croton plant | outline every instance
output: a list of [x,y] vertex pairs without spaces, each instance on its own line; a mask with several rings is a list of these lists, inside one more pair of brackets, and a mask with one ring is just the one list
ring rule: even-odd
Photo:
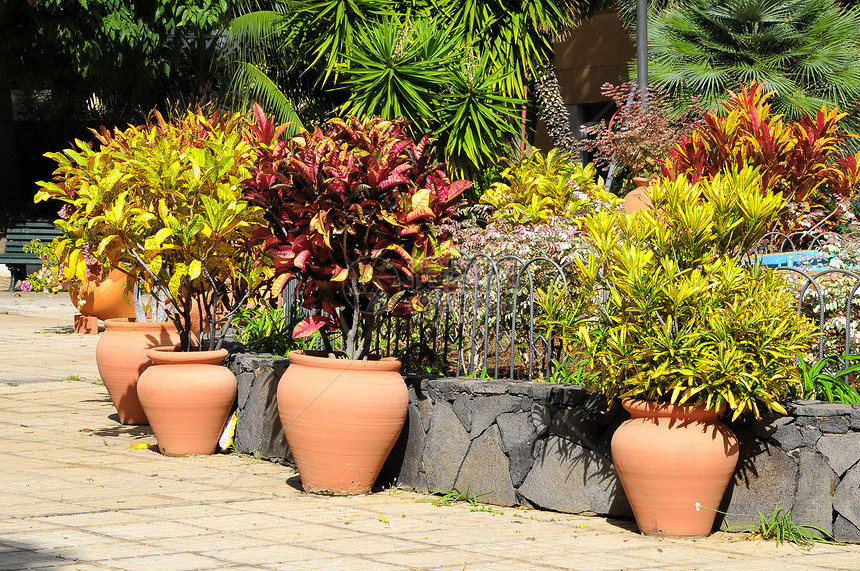
[[293,278],[301,280],[304,306],[314,314],[295,325],[293,338],[306,337],[320,331],[328,354],[335,355],[329,334],[340,331],[343,351],[337,355],[359,360],[369,357],[373,331],[384,313],[422,310],[421,295],[428,288],[441,285],[450,260],[458,254],[447,234],[438,231],[438,224],[448,219],[458,204],[461,193],[472,185],[466,180],[451,182],[441,166],[432,162],[431,143],[426,136],[416,143],[407,134],[407,124],[404,120],[363,119],[334,119],[324,126],[305,131],[285,143],[280,137],[283,131],[255,105],[256,124],[248,135],[258,157],[250,179],[244,183],[245,196],[251,203],[264,208],[270,228],[263,233],[276,270],[275,293]]
[[[166,119],[155,111],[153,123],[120,129],[93,131],[99,145],[76,141],[74,148],[45,155],[59,163],[53,181],[41,182],[35,201],[54,199],[64,202],[63,217],[55,222],[62,233],[56,244],[56,257],[65,263],[66,278],[87,279],[87,261],[92,258],[106,268],[118,268],[135,276],[145,291],[169,304],[165,315],[173,321],[180,334],[182,351],[204,346],[210,349],[219,348],[235,311],[266,281],[272,272],[263,262],[262,247],[250,239],[257,229],[265,227],[262,211],[243,200],[241,182],[249,176],[254,154],[243,134],[248,121],[238,113],[230,116],[197,109]],[[194,323],[208,323],[208,347],[196,338]],[[139,303],[136,312],[138,321],[147,320],[145,309]]]
[[788,233],[805,230],[835,222],[832,216],[826,221],[821,219],[829,212],[837,212],[851,218],[850,201],[856,196],[860,179],[859,155],[852,155],[844,151],[843,144],[848,136],[838,124],[847,114],[823,107],[813,116],[805,116],[797,121],[784,120],[780,114],[772,114],[768,100],[772,94],[764,91],[763,85],[753,82],[748,88],[743,86],[724,103],[722,112],[711,112],[705,115],[704,122],[691,135],[682,137],[663,165],[662,174],[673,179],[682,176],[693,182],[711,178],[726,168],[741,168],[746,165],[758,167],[761,174],[763,192],[780,192],[787,200],[787,207],[781,215],[775,229]]

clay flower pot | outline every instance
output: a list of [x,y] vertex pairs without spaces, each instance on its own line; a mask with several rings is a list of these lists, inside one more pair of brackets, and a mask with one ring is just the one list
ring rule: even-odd
[[220,435],[235,402],[237,394],[237,383],[235,375],[220,363],[228,354],[227,350],[181,352],[170,346],[151,349],[146,353],[154,365],[145,370],[138,382],[138,395],[162,454],[169,456],[184,456],[194,454],[211,454],[215,451]]
[[308,492],[341,495],[369,493],[383,464],[399,435],[406,418],[408,402],[408,391],[399,372],[400,363],[397,359],[363,360],[333,359],[297,351],[289,353],[290,364],[280,380],[277,395],[280,419],[301,478],[303,489]]
[[151,363],[146,351],[154,347],[179,344],[179,334],[172,322],[138,322],[133,318],[116,318],[105,320],[105,330],[96,347],[96,360],[100,375],[117,411],[122,424],[147,424],[148,421],[138,398],[137,387],[138,378]]
[[622,405],[633,415],[616,430],[611,445],[613,461],[641,532],[646,535],[682,537],[703,537],[711,533],[718,507],[737,464],[739,452],[738,442],[733,432],[717,419],[718,412],[693,405],[675,405],[624,398]]
[[78,284],[71,288],[69,293],[72,302],[83,316],[93,316],[103,320],[114,318],[126,318],[135,316],[134,308],[131,301],[131,297],[134,287],[134,278],[119,270],[112,270],[104,280],[91,280],[87,282]]

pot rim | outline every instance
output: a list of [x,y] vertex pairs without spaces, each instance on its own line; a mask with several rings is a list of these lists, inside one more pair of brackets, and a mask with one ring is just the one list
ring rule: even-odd
[[681,418],[686,417],[703,420],[708,419],[716,420],[721,413],[725,411],[725,404],[718,409],[713,408],[706,410],[704,405],[691,403],[677,404],[626,397],[621,400],[623,408],[629,412],[632,417],[652,417]]
[[175,324],[170,321],[160,321],[156,322],[150,321],[142,322],[138,322],[135,317],[118,317],[116,318],[110,318],[103,320],[106,329],[139,329],[160,328],[166,326],[173,326],[175,329]]
[[187,363],[216,364],[220,365],[223,360],[228,356],[229,352],[224,348],[215,350],[195,351],[179,351],[179,345],[165,345],[151,348],[147,350],[146,355],[154,364],[183,364]]
[[321,368],[338,370],[379,371],[389,371],[400,372],[401,362],[397,359],[393,357],[385,357],[378,359],[357,360],[337,358],[331,358],[321,351],[313,351],[295,350],[288,353],[288,358],[291,364],[296,364]]

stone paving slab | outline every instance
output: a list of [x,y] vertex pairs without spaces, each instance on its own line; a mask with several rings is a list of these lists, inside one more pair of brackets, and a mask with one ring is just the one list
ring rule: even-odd
[[330,569],[334,570],[423,569],[490,570],[531,569],[854,569],[860,568],[860,546],[817,545],[811,551],[748,539],[742,534],[716,534],[704,539],[686,540],[654,539],[637,534],[634,522],[510,508],[431,505],[415,494],[390,488],[367,496],[336,498],[302,494],[297,473],[286,467],[238,455],[168,458],[138,444],[156,444],[148,427],[121,427],[94,366],[96,337],[71,333],[72,304],[39,294],[12,295],[2,291],[0,295],[0,534],[0,569]]

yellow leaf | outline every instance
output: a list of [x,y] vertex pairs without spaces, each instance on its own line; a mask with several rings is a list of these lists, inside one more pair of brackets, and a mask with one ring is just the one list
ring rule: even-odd
[[188,270],[188,274],[191,279],[197,279],[201,275],[202,271],[202,264],[200,260],[193,260],[190,264]]
[[385,517],[383,514],[379,514],[379,520],[384,523],[389,523],[389,522]]
[[159,217],[166,223],[169,215],[169,212],[166,203],[164,199],[159,199],[157,208]]
[[108,236],[101,240],[97,249],[97,255],[102,256],[106,248],[110,243],[114,239],[119,237],[115,234],[113,234]]

